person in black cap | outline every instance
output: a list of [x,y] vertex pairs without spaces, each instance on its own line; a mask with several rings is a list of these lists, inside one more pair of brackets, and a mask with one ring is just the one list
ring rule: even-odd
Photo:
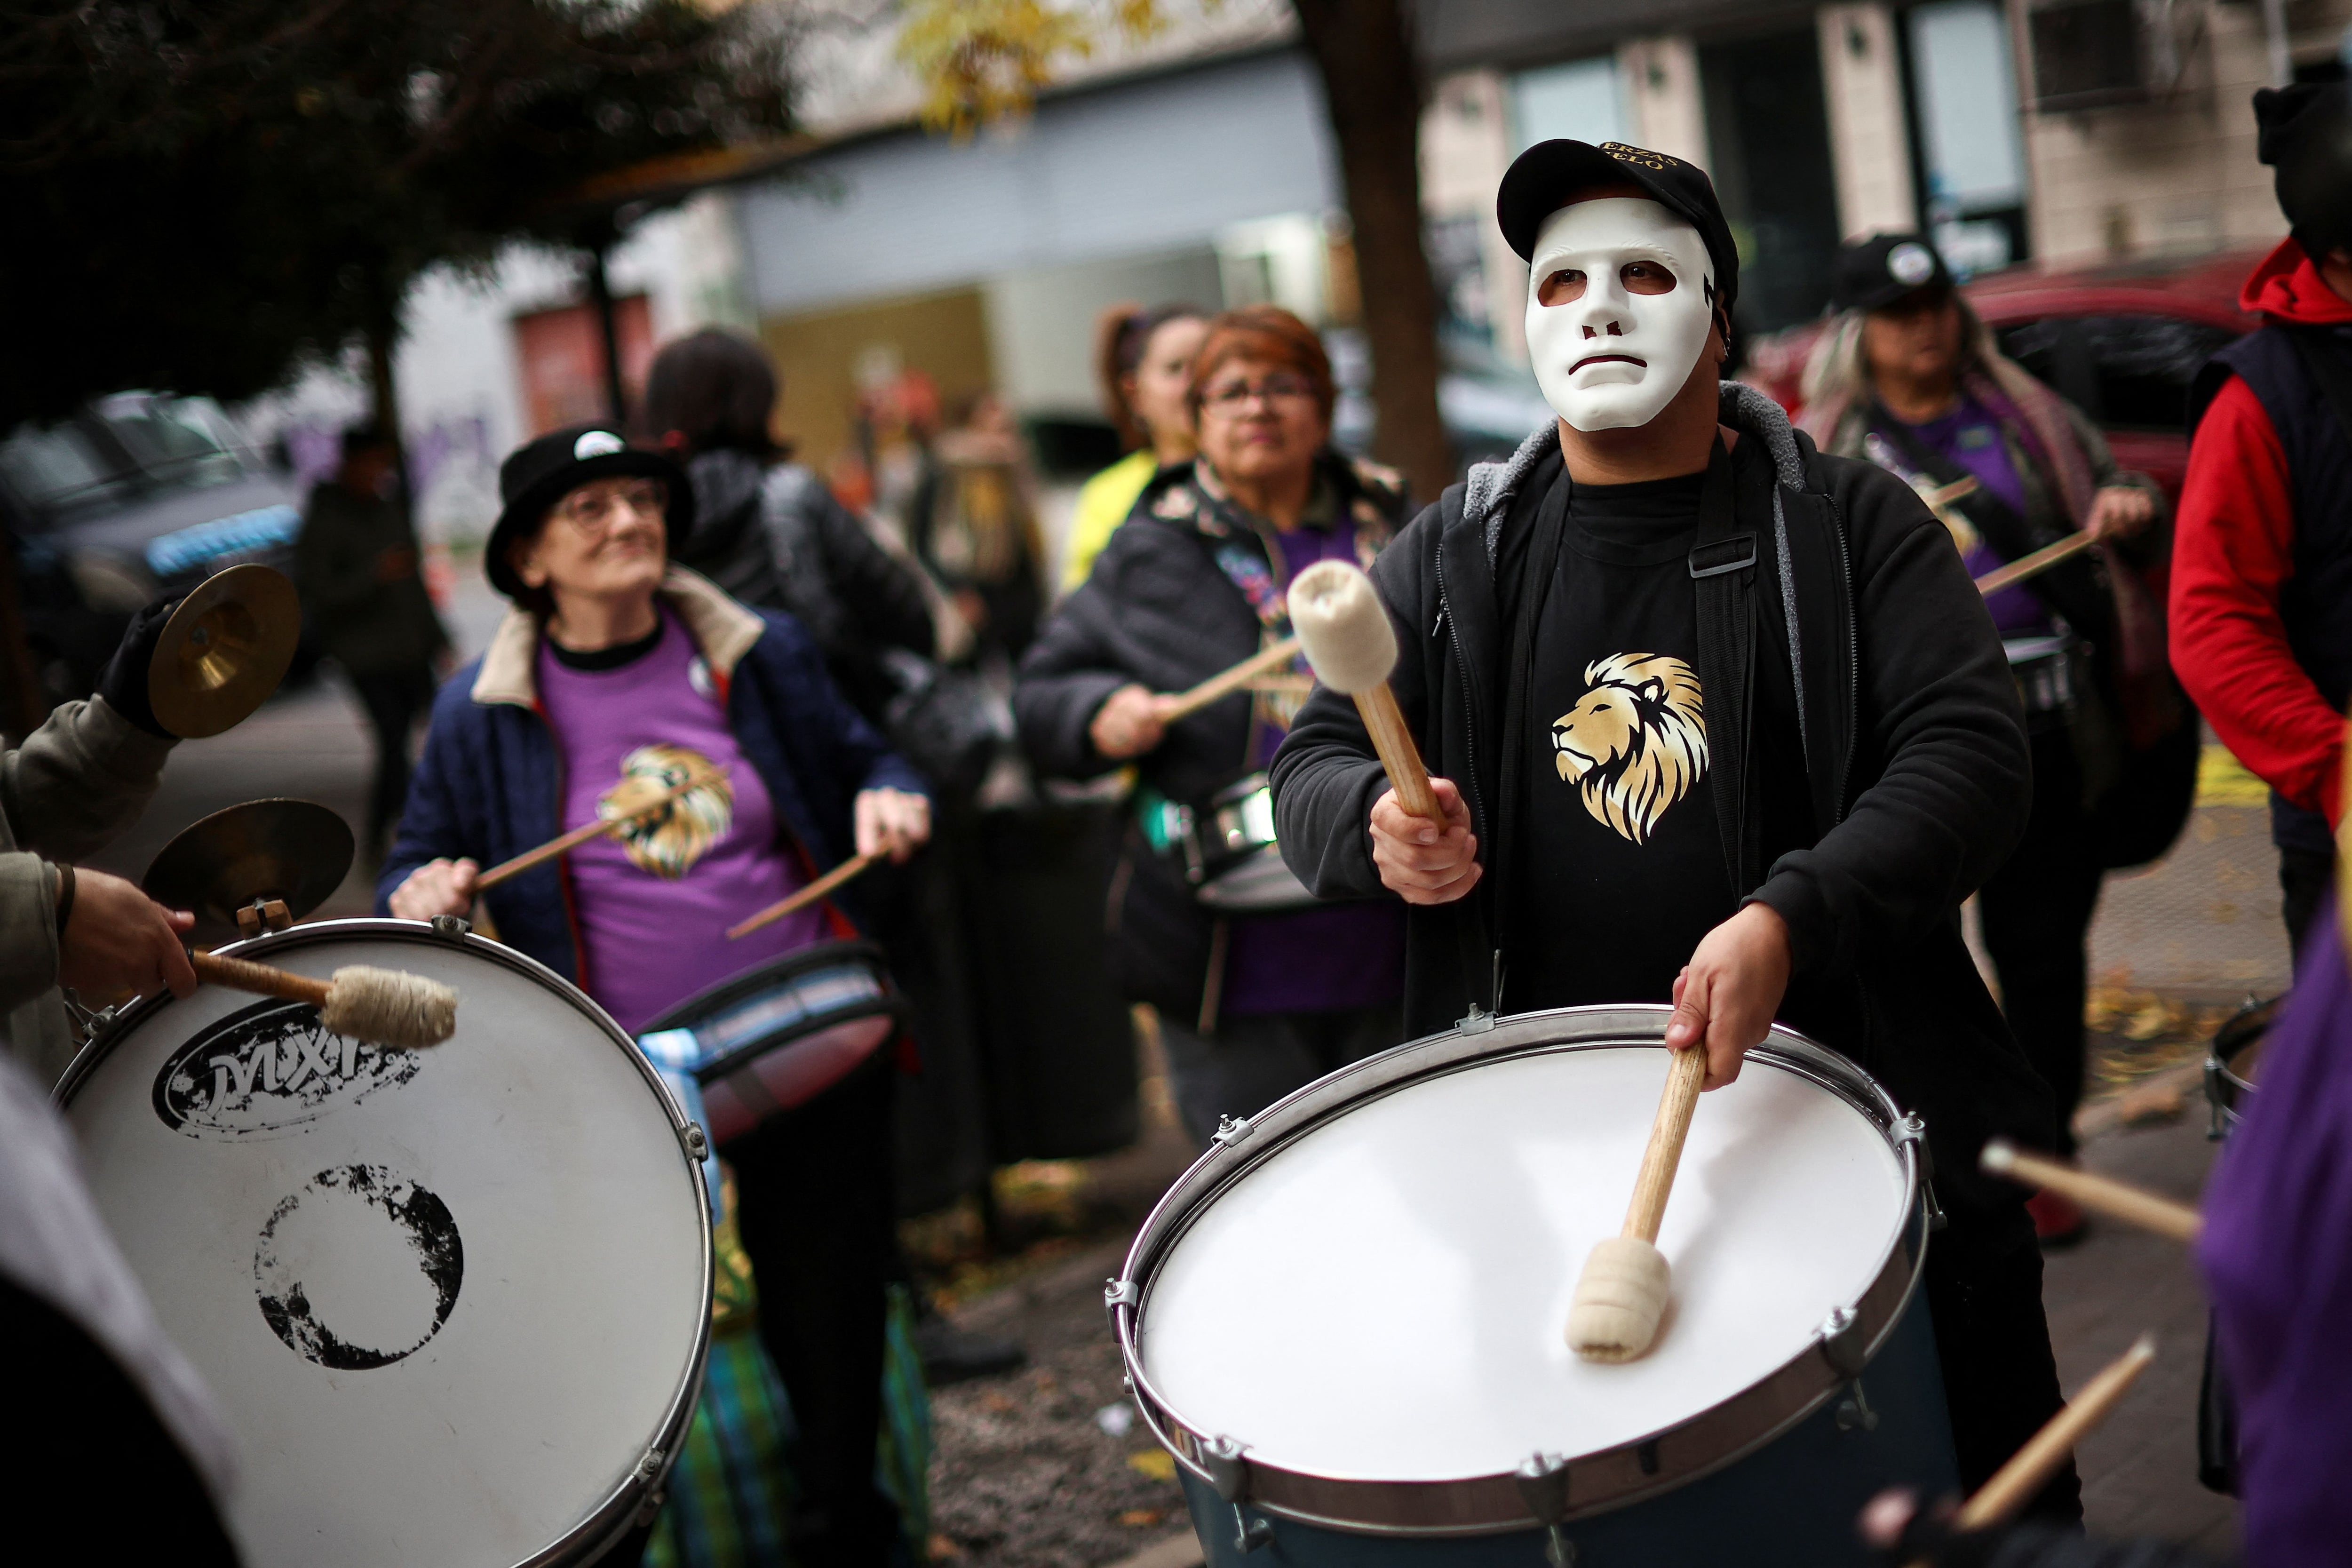
[[[904,859],[929,836],[927,787],[836,689],[814,639],[788,616],[749,610],[669,558],[693,520],[693,491],[675,462],[597,425],[540,437],[501,465],[502,511],[486,545],[486,574],[515,605],[484,655],[442,687],[398,836],[378,883],[379,910],[414,921],[470,912],[478,870],[598,819],[616,785],[691,786],[661,809],[484,893],[501,940],[583,987],[632,1036],[674,1005],[737,973],[855,930],[845,914],[823,903],[732,941],[728,928],[856,853]],[[803,1100],[720,1145],[738,1179],[740,1236],[761,1289],[761,1337],[782,1374],[796,1420],[794,1561],[878,1568],[895,1550],[897,1513],[874,1483],[885,1351],[886,1290],[895,1255],[891,1111],[896,1053],[877,1044]]]
[[[2018,680],[2033,741],[2034,809],[2022,846],[1979,891],[1979,906],[2008,1022],[2056,1098],[2056,1152],[2073,1157],[2072,1120],[2084,1089],[2088,931],[2106,870],[2156,859],[2178,836],[2194,795],[2200,731],[2162,658],[2160,596],[2145,574],[2161,563],[2163,497],[2152,478],[2121,469],[2090,419],[2003,354],[1931,245],[1917,234],[1880,234],[1843,247],[1836,260],[1832,314],[1808,359],[1802,427],[1826,453],[1870,460],[1924,492],[1952,495],[1937,505],[1973,577],[2083,531],[2105,543],[1986,598]],[[2087,1225],[2072,1201],[2044,1191],[2028,1202],[2045,1247],[2078,1241]]]
[[2215,355],[2191,384],[2192,447],[2181,498],[2171,586],[2173,668],[2222,742],[2272,788],[2271,809],[2289,937],[2300,950],[2329,886],[2336,856],[2332,826],[2342,822],[2346,705],[2352,700],[2352,91],[2341,83],[2256,92],[2260,158],[2276,168],[2275,193],[2293,230],[2255,268],[2240,293],[2241,309],[2262,315],[2264,326]]
[[[2040,1298],[2041,1261],[2020,1192],[1976,1173],[1977,1150],[1996,1131],[2040,1147],[2052,1140],[2050,1096],[2015,1044],[1965,950],[1957,911],[2017,841],[2030,802],[2026,732],[1998,637],[1945,532],[1910,489],[1872,466],[1820,455],[1763,394],[1718,378],[1739,264],[1708,179],[1687,163],[1637,148],[1550,141],[1520,155],[1497,195],[1502,233],[1531,267],[1527,325],[1538,379],[1557,416],[1503,465],[1482,465],[1408,527],[1372,567],[1402,651],[1391,682],[1448,817],[1442,829],[1402,814],[1351,701],[1318,688],[1272,765],[1278,835],[1290,867],[1320,897],[1400,897],[1407,905],[1406,1036],[1446,1029],[1469,1014],[1627,1002],[1675,1003],[1665,1043],[1707,1051],[1709,1084],[1729,1082],[1776,1017],[1847,1054],[1925,1119],[1948,1227],[1927,1250],[1927,1278],[1962,1479],[1973,1487],[2009,1457],[2062,1403]],[[2038,1502],[2062,1519],[2080,1512],[2071,1469]]]

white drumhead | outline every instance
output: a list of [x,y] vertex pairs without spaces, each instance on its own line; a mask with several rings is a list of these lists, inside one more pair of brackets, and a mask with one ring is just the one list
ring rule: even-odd
[[1665,1053],[1659,1047],[1602,1047],[1513,1058],[1420,1082],[1348,1109],[1265,1161],[1210,1203],[1156,1269],[1137,1329],[1146,1374],[1168,1407],[1192,1430],[1244,1442],[1255,1460],[1297,1471],[1352,1480],[1436,1481],[1513,1471],[1537,1451],[1574,1458],[1642,1439],[1726,1401],[1806,1350],[1832,1310],[1853,1303],[1876,1275],[1904,1221],[1905,1178],[1894,1151],[1874,1123],[1836,1096],[1792,1072],[1752,1058],[1737,1082],[1700,1099],[1658,1241],[1672,1268],[1674,1301],[1655,1347],[1643,1360],[1614,1367],[1579,1361],[1563,1334],[1578,1274],[1593,1243],[1619,1232],[1664,1079]]
[[[169,1334],[209,1383],[237,1441],[241,1471],[231,1522],[249,1568],[509,1567],[559,1543],[623,1484],[659,1434],[705,1334],[707,1239],[698,1187],[665,1104],[606,1020],[536,973],[442,939],[404,940],[378,931],[279,945],[255,956],[310,975],[361,963],[425,973],[461,992],[456,1037],[427,1052],[379,1054],[289,1026],[288,1005],[209,986],[119,1035],[75,1089],[68,1112],[82,1140],[95,1194]],[[278,1088],[271,1092],[259,1056],[278,1036]]]

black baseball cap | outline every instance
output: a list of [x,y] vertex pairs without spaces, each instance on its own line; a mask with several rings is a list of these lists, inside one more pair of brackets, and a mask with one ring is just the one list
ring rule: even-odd
[[1502,234],[1521,259],[1532,262],[1534,247],[1544,221],[1582,192],[1596,186],[1631,183],[1674,214],[1690,223],[1703,239],[1714,270],[1718,303],[1727,315],[1738,292],[1738,253],[1712,183],[1703,169],[1671,156],[1614,142],[1597,144],[1558,138],[1535,144],[1517,155],[1498,186],[1496,213]]
[[1836,310],[1884,309],[1913,294],[1930,292],[1948,295],[1956,286],[1955,279],[1933,245],[1916,233],[1876,234],[1842,246],[1833,263],[1832,308]]
[[574,489],[597,479],[614,477],[645,477],[663,480],[667,488],[665,524],[667,545],[672,554],[694,525],[695,498],[685,469],[661,451],[632,446],[610,426],[593,424],[570,426],[535,438],[509,455],[500,465],[499,482],[503,509],[485,545],[484,568],[493,587],[512,600],[526,591],[508,559],[509,548],[519,539],[534,534],[551,508]]
[[2252,97],[2258,129],[2258,159],[2275,168],[2276,198],[2296,240],[2315,262],[2336,247],[2352,247],[2352,89],[2338,82],[2259,89]]

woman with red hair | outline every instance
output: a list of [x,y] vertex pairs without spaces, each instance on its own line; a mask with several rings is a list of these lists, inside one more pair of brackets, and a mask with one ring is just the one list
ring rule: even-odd
[[1192,1136],[1204,1143],[1223,1115],[1248,1116],[1295,1088],[1399,1039],[1403,923],[1401,903],[1318,903],[1286,872],[1271,843],[1263,773],[1305,693],[1304,667],[1171,721],[1169,697],[1289,636],[1285,597],[1291,577],[1313,562],[1339,558],[1367,565],[1411,513],[1398,476],[1336,452],[1328,442],[1335,392],[1329,362],[1315,331],[1286,310],[1261,306],[1216,317],[1193,360],[1189,391],[1199,455],[1161,469],[1024,659],[1014,706],[1024,741],[1042,771],[1083,779],[1133,763],[1140,780],[1110,909],[1115,954],[1129,994],[1156,1006],[1179,1110]]

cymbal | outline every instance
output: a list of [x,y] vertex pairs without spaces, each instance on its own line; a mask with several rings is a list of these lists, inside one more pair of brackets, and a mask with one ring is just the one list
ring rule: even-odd
[[168,620],[148,668],[150,703],[158,722],[173,734],[189,740],[220,734],[247,718],[276,689],[291,663],[300,635],[300,609],[294,586],[285,575],[267,566],[250,563],[233,566],[203,581],[184,598]]
[[295,921],[309,915],[332,895],[350,869],[355,854],[354,835],[340,816],[323,805],[298,799],[263,799],[216,811],[180,832],[155,858],[142,881],[143,891],[162,904],[195,912],[201,927],[236,932],[236,911],[260,900],[282,900]]

